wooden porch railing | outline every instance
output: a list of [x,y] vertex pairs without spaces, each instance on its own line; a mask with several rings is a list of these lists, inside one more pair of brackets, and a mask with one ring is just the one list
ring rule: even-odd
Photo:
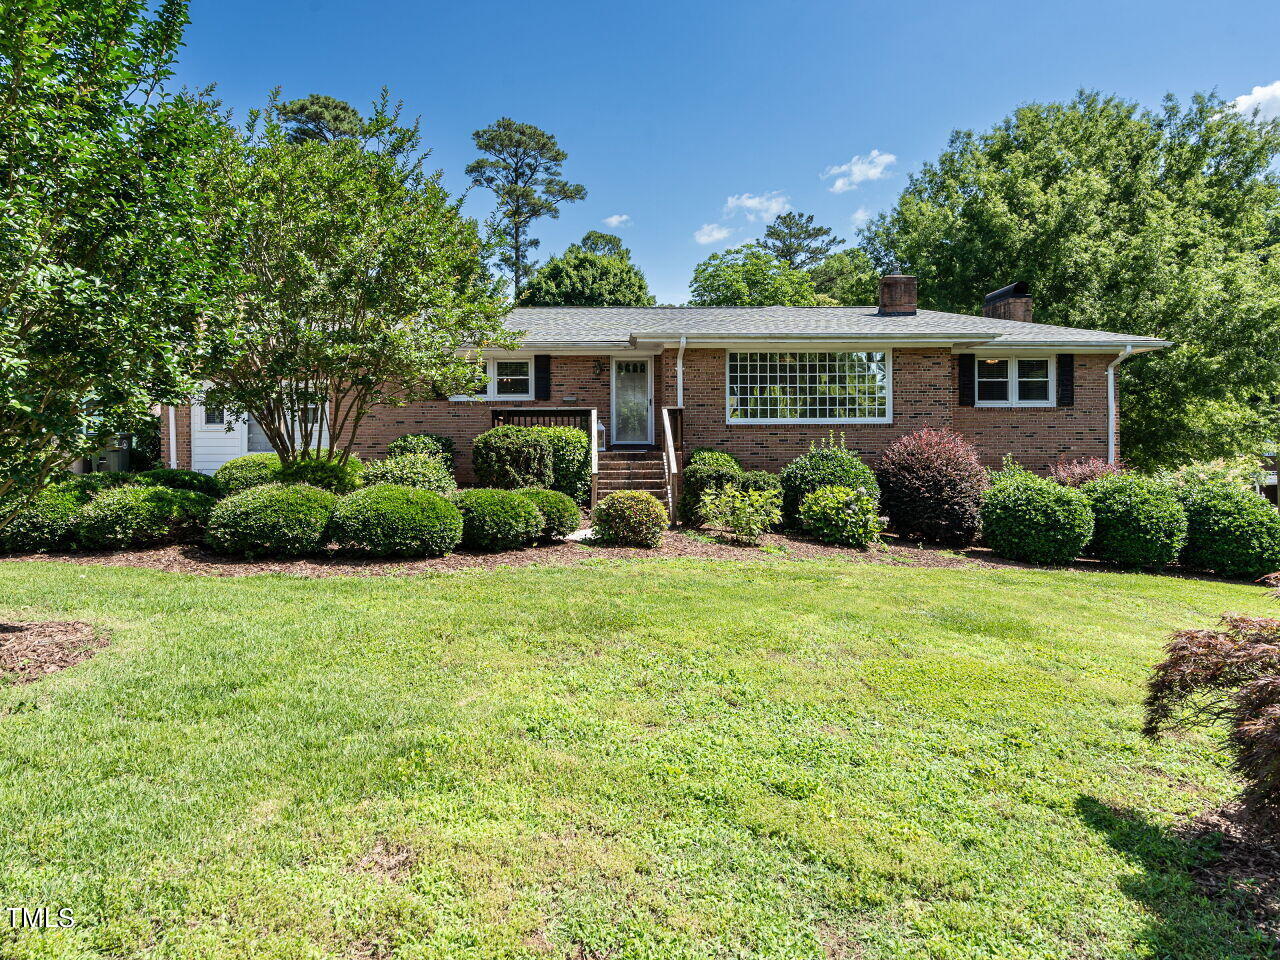
[[663,456],[666,473],[670,519],[673,528],[676,524],[681,482],[680,471],[684,451],[683,428],[683,407],[664,407],[662,411],[663,441]]
[[596,408],[560,408],[542,407],[538,408],[498,408],[492,410],[491,422],[493,426],[509,425],[524,426],[568,426],[583,430],[590,439],[591,473],[590,505],[594,507],[597,497],[599,467],[598,448],[598,414]]

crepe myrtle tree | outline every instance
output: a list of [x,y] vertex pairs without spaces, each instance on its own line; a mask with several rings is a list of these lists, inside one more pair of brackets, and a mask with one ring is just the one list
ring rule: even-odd
[[[346,460],[369,408],[477,391],[481,375],[472,352],[486,345],[512,345],[500,326],[507,304],[484,263],[490,252],[477,224],[443,188],[440,172],[426,173],[417,124],[404,126],[385,92],[375,105],[363,139],[295,140],[283,120],[277,94],[239,130],[227,125],[206,170],[207,181],[224,198],[211,222],[213,233],[240,275],[238,285],[211,316],[204,402],[236,416],[252,415],[284,463],[307,457]],[[330,442],[319,450],[324,430]]]
[[6,0],[0,19],[0,285],[0,501],[0,525],[59,469],[97,450],[156,403],[176,400],[189,390],[188,374],[195,358],[204,290],[223,272],[210,256],[201,231],[201,199],[194,160],[217,137],[217,119],[199,96],[171,93],[166,87],[187,20],[184,1],[96,0],[91,9],[41,0]]

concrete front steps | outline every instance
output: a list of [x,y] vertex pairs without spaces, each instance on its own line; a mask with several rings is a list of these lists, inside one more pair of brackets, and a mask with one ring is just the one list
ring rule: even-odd
[[636,490],[650,493],[670,508],[670,499],[663,456],[660,451],[640,450],[613,450],[598,453],[598,464],[597,497],[602,498],[610,493],[625,490]]

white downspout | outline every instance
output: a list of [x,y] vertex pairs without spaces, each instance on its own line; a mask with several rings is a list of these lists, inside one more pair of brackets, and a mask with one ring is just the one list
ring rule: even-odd
[[171,405],[168,407],[169,417],[169,432],[170,442],[169,461],[171,469],[177,469],[178,465],[177,452],[176,417],[175,407]]
[[1126,345],[1124,351],[1108,364],[1106,370],[1107,375],[1108,447],[1107,463],[1115,464],[1117,449],[1117,404],[1115,368],[1135,351],[1132,345]]
[[680,340],[677,358],[676,370],[677,374],[677,401],[676,406],[683,408],[684,404],[684,372],[683,361],[687,338],[688,337],[681,335]]

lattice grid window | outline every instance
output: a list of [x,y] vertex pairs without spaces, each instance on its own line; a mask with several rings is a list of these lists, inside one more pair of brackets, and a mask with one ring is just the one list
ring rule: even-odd
[[887,420],[889,416],[889,357],[883,352],[730,352],[728,356],[728,414],[731,421],[838,422]]

